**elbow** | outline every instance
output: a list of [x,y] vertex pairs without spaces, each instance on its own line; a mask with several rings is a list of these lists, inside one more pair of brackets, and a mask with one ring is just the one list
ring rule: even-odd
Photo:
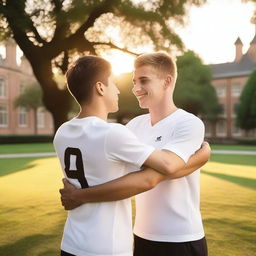
[[144,191],[147,191],[153,189],[159,182],[155,179],[151,179],[149,178],[144,181],[144,185],[143,185],[144,187]]
[[205,165],[210,159],[211,151],[207,152],[207,153],[204,158],[202,162],[202,165]]
[[185,164],[184,162],[184,165],[180,166],[174,166],[170,164],[166,165],[165,170],[166,175],[171,176],[175,175],[177,172],[183,168],[184,168]]

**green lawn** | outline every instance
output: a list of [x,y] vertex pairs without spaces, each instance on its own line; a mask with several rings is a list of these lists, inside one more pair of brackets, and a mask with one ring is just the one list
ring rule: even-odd
[[[52,143],[33,143],[29,144],[8,144],[0,145],[0,154],[5,154],[20,153],[47,152],[53,152],[54,150]],[[244,145],[221,145],[211,144],[212,149],[225,150],[239,150],[252,151],[256,151],[256,146]]]
[[256,145],[225,145],[211,144],[211,148],[215,150],[237,150],[252,151],[256,151]]
[[51,143],[28,143],[24,144],[4,144],[0,145],[0,154],[5,154],[22,153],[34,153],[49,152],[53,152],[54,150],[53,144]]
[[[59,202],[58,189],[61,185],[61,172],[58,161],[55,157],[38,159],[0,159],[0,250],[0,255],[7,256],[54,256],[58,254],[62,231],[66,215]],[[201,208],[209,249],[209,256],[256,256],[256,220],[255,216],[256,208],[256,156],[218,155],[212,155],[210,162],[202,168],[201,183]]]

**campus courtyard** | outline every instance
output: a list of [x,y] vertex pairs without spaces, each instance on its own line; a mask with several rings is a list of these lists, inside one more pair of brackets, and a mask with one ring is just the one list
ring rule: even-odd
[[[64,222],[67,214],[62,208],[59,198],[58,190],[62,185],[62,173],[56,156],[50,157],[10,158],[0,158],[0,255],[7,256],[54,256],[58,255]],[[224,154],[213,153],[210,160],[201,170],[201,209],[206,235],[208,242],[209,256],[256,256],[256,220],[255,216],[256,208],[256,155]],[[52,144],[31,144],[29,145],[0,145],[0,154],[43,152],[53,152]],[[239,150],[256,152],[256,146],[218,146],[212,145],[213,150]]]

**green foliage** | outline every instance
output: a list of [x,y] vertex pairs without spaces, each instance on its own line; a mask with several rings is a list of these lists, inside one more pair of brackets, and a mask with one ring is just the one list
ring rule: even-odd
[[101,55],[103,51],[114,49],[137,54],[141,46],[150,45],[156,50],[180,51],[184,48],[180,37],[174,32],[176,24],[183,24],[187,12],[190,6],[203,4],[207,0],[180,0],[176,1],[162,0],[148,1],[142,0],[138,2],[130,0],[125,1],[121,0],[74,0],[66,1],[56,0],[52,1],[38,0],[17,1],[7,0],[0,2],[0,39],[12,36],[30,63],[37,79],[44,91],[44,105],[51,113],[54,120],[55,130],[68,119],[71,98],[66,89],[62,90],[54,79],[52,68],[56,68],[64,75],[69,65],[77,55],[84,55],[88,54]]
[[24,107],[28,109],[32,109],[35,110],[42,106],[43,106],[42,101],[42,91],[39,85],[35,83],[36,84],[32,84],[27,87],[25,87],[23,91],[15,100],[14,104],[15,108],[20,107]]
[[209,67],[205,65],[203,65],[199,57],[196,56],[194,52],[188,51],[183,55],[177,58],[177,62],[178,76],[175,89],[174,96],[174,100],[177,106],[182,108],[196,115],[200,114],[204,115],[209,119],[214,120],[217,116],[220,111],[220,107],[218,104],[217,96],[215,90],[211,84],[211,73]]
[[256,70],[254,70],[249,77],[244,88],[242,93],[240,97],[240,102],[237,108],[237,125],[241,128],[246,130],[250,130],[256,128]]

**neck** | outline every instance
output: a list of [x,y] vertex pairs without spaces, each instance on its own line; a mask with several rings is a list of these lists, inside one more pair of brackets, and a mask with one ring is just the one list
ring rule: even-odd
[[81,107],[81,109],[77,117],[78,118],[83,118],[91,116],[95,116],[103,120],[107,121],[108,116],[108,112],[106,110],[105,106],[104,106],[98,102],[90,102],[92,103],[84,104]]
[[177,108],[173,102],[174,101],[172,101],[165,104],[162,101],[160,104],[150,107],[149,110],[151,120],[151,124],[153,125],[155,124],[166,117],[171,114],[177,110]]

